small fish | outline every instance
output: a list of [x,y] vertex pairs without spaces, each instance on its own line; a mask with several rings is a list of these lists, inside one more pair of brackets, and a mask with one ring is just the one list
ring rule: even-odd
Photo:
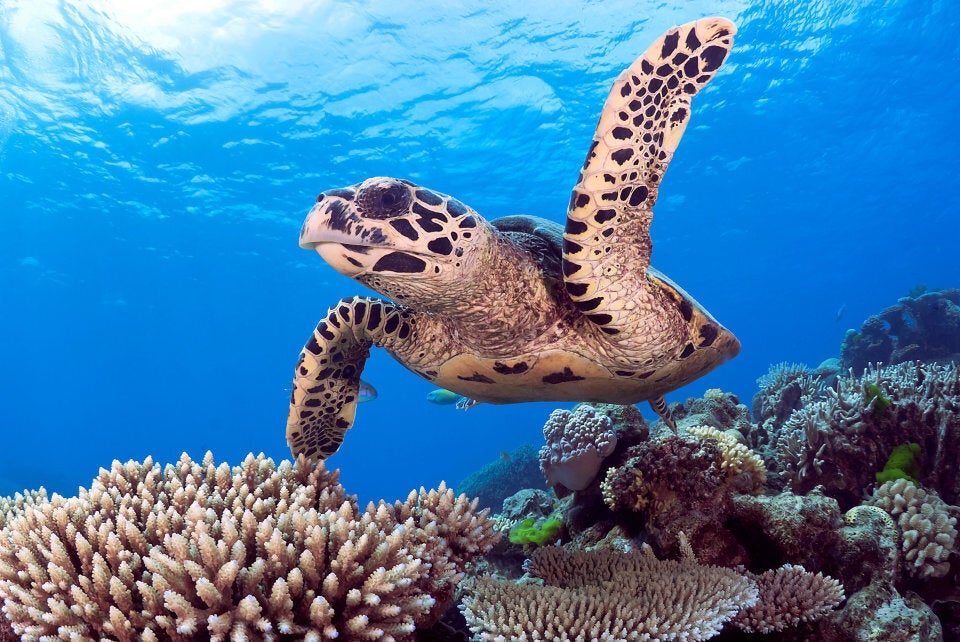
[[358,402],[365,402],[374,400],[377,398],[378,394],[375,388],[369,383],[361,379],[360,378]]
[[837,311],[835,317],[835,321],[839,321],[842,317],[845,311],[846,305],[844,302]]
[[463,398],[459,395],[446,389],[438,388],[428,393],[426,399],[431,403],[438,405],[453,405],[458,403]]
[[500,459],[502,462],[506,462],[510,460],[510,454],[509,452],[505,450],[501,450],[500,453]]

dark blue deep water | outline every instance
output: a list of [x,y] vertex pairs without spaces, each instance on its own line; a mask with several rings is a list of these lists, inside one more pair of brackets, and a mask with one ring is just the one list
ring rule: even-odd
[[[249,451],[287,458],[284,430],[290,379],[301,346],[330,303],[364,290],[297,245],[298,229],[318,192],[382,174],[406,178],[460,198],[488,218],[526,212],[560,221],[611,80],[668,27],[708,15],[727,15],[739,26],[735,49],[716,79],[695,101],[693,118],[663,184],[653,227],[654,265],[678,282],[742,340],[741,356],[667,399],[681,400],[719,386],[748,402],[772,362],[816,364],[837,354],[845,332],[920,284],[951,288],[960,284],[958,213],[960,207],[958,15],[950,2],[896,1],[524,2],[350,2],[190,0],[2,0],[0,9],[0,496],[31,486],[72,494],[115,458],[175,460],[182,451],[236,464]],[[506,450],[542,442],[541,426],[555,404],[480,406],[464,412],[426,402],[431,386],[376,351],[363,376],[380,390],[378,400],[360,405],[357,421],[331,465],[341,468],[345,487],[365,499],[403,497],[411,487],[457,481]]]

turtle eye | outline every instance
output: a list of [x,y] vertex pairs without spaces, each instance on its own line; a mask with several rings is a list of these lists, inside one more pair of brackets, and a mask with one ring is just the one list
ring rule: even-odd
[[396,181],[375,184],[361,189],[357,197],[357,205],[362,216],[377,219],[388,219],[408,213],[411,199],[410,192],[407,187]]

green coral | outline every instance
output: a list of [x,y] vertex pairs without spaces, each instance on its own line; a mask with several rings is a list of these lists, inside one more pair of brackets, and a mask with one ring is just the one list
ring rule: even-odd
[[909,443],[894,447],[883,469],[875,475],[879,483],[901,479],[906,479],[918,485],[916,477],[920,474],[920,464],[919,460],[922,451],[919,443]]
[[874,417],[880,417],[891,407],[892,403],[891,399],[883,395],[881,389],[875,384],[867,382],[864,386],[864,399],[867,404],[873,403],[873,413]]
[[530,544],[537,546],[541,546],[556,539],[562,524],[561,520],[551,517],[536,525],[536,518],[528,518],[523,520],[512,528],[509,533],[509,542],[523,545]]

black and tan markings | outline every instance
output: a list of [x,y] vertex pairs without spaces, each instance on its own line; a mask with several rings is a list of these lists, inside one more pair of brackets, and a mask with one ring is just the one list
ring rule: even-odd
[[507,403],[530,401],[579,401],[621,403],[647,401],[669,422],[663,394],[681,387],[737,354],[739,343],[684,291],[649,266],[651,249],[649,228],[660,182],[690,116],[690,100],[714,75],[732,46],[733,24],[713,17],[670,30],[614,83],[570,203],[565,227],[521,215],[489,223],[455,199],[395,178],[374,177],[351,187],[323,192],[308,217],[301,235],[301,246],[315,249],[331,266],[399,303],[361,297],[345,299],[329,310],[304,348],[297,368],[286,435],[293,451],[317,460],[335,453],[354,419],[360,373],[372,345],[383,346],[402,364],[424,378],[477,401]]
[[617,78],[607,100],[592,144],[571,197],[565,229],[563,271],[568,294],[583,313],[609,335],[642,330],[642,301],[636,301],[635,294],[646,290],[645,274],[652,248],[649,229],[661,179],[689,120],[691,98],[711,80],[731,49],[735,26],[723,18],[707,18],[669,31]]
[[[463,243],[470,241],[477,226],[475,217],[466,206],[455,199],[412,184],[408,181],[376,176],[351,187],[328,190],[320,194],[308,220],[311,224],[353,238],[353,243],[341,242],[343,260],[355,268],[376,273],[418,274],[439,272],[441,268],[435,263],[429,263],[417,255],[454,256],[454,268],[463,254]],[[379,253],[375,261],[367,260],[371,248],[392,248],[398,248],[386,254]],[[300,235],[304,238],[308,223],[306,221]]]
[[332,307],[318,325],[302,350],[296,369],[287,424],[287,441],[294,455],[303,454],[312,460],[328,458],[338,449],[354,420],[361,373],[372,345],[388,347],[411,338],[413,318],[408,311],[390,302],[368,297],[350,297],[342,300]]

